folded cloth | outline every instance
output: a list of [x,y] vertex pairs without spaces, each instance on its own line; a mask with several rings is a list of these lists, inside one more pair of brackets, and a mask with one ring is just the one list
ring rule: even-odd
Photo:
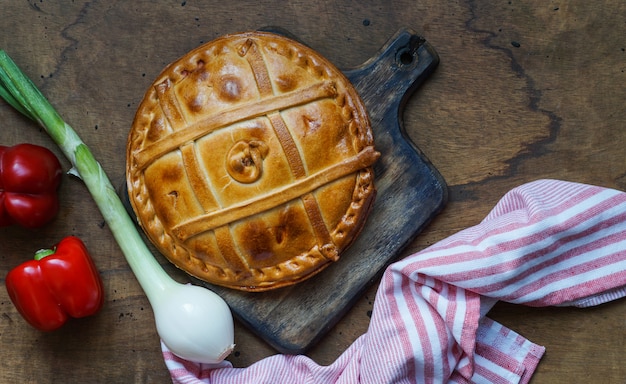
[[227,361],[215,366],[189,362],[175,356],[162,344],[164,360],[174,383],[377,383],[528,383],[545,349],[483,315],[499,300],[531,306],[567,306],[588,307],[626,296],[626,193],[611,189],[556,180],[540,180],[515,188],[505,195],[482,222],[390,265],[384,273],[375,299],[372,318],[367,332],[359,338],[331,365],[321,366],[304,355],[276,355],[268,357],[246,368],[235,368]]

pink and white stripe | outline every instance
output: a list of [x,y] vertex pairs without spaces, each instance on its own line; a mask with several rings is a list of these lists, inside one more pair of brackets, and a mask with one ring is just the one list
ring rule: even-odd
[[174,383],[317,383],[528,383],[545,349],[483,315],[499,300],[531,306],[566,305],[584,307],[596,305],[626,296],[626,193],[606,188],[554,180],[540,180],[519,187],[507,193],[482,222],[389,266],[382,278],[377,294],[369,330],[359,338],[330,366],[320,366],[306,356],[273,355],[245,368],[234,368],[227,362],[215,367],[187,362],[171,354],[163,344],[163,354]]

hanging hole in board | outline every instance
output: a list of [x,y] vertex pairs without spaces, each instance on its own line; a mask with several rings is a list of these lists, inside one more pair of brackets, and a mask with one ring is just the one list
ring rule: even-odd
[[399,50],[396,57],[399,64],[404,66],[412,64],[415,59],[411,50],[407,48],[406,48]]

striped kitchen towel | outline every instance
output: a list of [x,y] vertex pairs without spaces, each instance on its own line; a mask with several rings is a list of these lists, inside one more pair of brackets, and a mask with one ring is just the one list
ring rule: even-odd
[[383,275],[377,294],[369,328],[332,364],[323,367],[304,355],[273,355],[245,368],[233,368],[228,361],[216,366],[197,364],[177,358],[162,344],[164,358],[174,383],[309,383],[313,384],[344,383],[528,383],[545,349],[484,315],[499,300],[531,306],[567,306],[588,307],[626,296],[626,193],[607,188],[554,180],[539,180],[516,188],[507,193],[482,222],[389,266]]

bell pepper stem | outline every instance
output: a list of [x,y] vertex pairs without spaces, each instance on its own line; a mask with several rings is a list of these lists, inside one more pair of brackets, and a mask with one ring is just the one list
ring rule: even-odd
[[53,249],[43,249],[36,251],[36,252],[33,259],[38,261],[42,259],[55,253],[55,250]]

